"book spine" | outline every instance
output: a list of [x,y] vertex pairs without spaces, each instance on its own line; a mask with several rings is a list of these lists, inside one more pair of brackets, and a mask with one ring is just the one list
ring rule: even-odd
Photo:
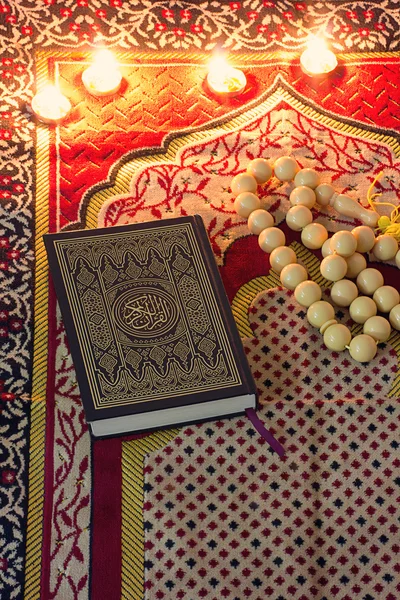
[[68,341],[68,345],[73,361],[81,399],[84,409],[86,418],[89,422],[94,416],[94,412],[91,394],[86,378],[84,374],[85,368],[78,338],[75,328],[73,316],[69,304],[67,296],[67,291],[60,270],[53,241],[58,234],[49,234],[43,236],[48,258],[49,270],[54,289],[56,294],[62,317],[67,334]]

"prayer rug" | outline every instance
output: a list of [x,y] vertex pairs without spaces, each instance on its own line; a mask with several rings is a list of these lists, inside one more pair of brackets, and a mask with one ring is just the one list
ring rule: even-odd
[[[284,154],[294,155],[301,166],[317,168],[323,180],[365,203],[367,190],[380,170],[384,175],[377,186],[385,202],[398,194],[400,160],[395,107],[389,94],[388,76],[397,85],[398,56],[339,56],[341,66],[330,80],[315,82],[303,78],[295,55],[257,57],[235,56],[250,82],[242,97],[227,101],[209,94],[204,85],[206,56],[172,54],[168,60],[155,54],[119,55],[126,83],[116,100],[87,98],[75,82],[89,61],[83,53],[38,53],[38,76],[50,71],[73,99],[74,110],[65,126],[52,131],[39,125],[38,164],[48,166],[48,190],[39,185],[40,196],[54,199],[37,210],[50,230],[116,225],[197,213],[203,215],[258,388],[262,418],[288,451],[280,460],[243,418],[118,440],[89,442],[68,346],[50,285],[48,338],[51,343],[47,391],[48,407],[53,401],[54,421],[47,421],[46,452],[52,452],[53,474],[43,488],[53,502],[43,526],[48,555],[47,595],[52,598],[86,588],[91,557],[91,591],[94,598],[209,598],[321,597],[328,585],[329,597],[356,597],[358,593],[395,597],[397,580],[389,575],[397,566],[392,538],[399,512],[394,499],[397,475],[396,438],[399,335],[395,332],[369,365],[357,365],[346,355],[326,351],[319,333],[311,329],[291,293],[282,291],[254,237],[248,234],[246,222],[235,214],[229,181],[254,157],[263,156],[272,161]],[[284,225],[290,186],[273,179],[262,191],[261,199],[296,247],[300,259],[329,296],[330,284],[319,276],[318,259],[299,245],[299,237]],[[354,227],[358,222],[338,216],[329,208],[315,215],[330,231]],[[47,272],[38,265],[37,288],[47,290]],[[387,282],[397,274],[395,266],[383,265]],[[365,87],[380,100],[379,109],[366,99]],[[335,318],[348,323],[348,311],[338,310]]]
[[[316,167],[324,180],[365,203],[367,188],[382,169],[384,174],[376,186],[382,200],[397,202],[399,183],[399,47],[397,2],[369,3],[261,1],[196,3],[105,0],[71,2],[7,0],[0,5],[0,90],[0,272],[2,291],[0,302],[1,373],[0,378],[1,441],[0,592],[1,599],[132,599],[262,598],[395,600],[399,596],[398,495],[398,335],[394,333],[369,366],[354,364],[347,356],[326,352],[320,335],[310,328],[292,294],[281,289],[265,255],[234,210],[229,181],[255,156],[294,155],[302,166]],[[68,346],[49,275],[41,236],[48,231],[148,220],[196,212],[204,219],[260,395],[262,420],[287,449],[285,459],[278,459],[243,417],[142,436],[90,442]],[[83,90],[80,73],[91,63],[93,49],[103,43],[115,50],[125,81],[115,98],[93,98]],[[227,100],[210,93],[205,83],[208,60],[217,44],[230,52],[231,62],[244,70],[248,83],[240,97]],[[48,127],[34,121],[29,107],[34,91],[50,78],[72,100],[73,110],[62,126]],[[328,79],[310,79],[301,72],[298,59],[309,34],[324,31],[338,55],[339,69]],[[319,254],[306,251],[284,223],[289,187],[273,180],[262,191],[263,206],[269,207],[302,261],[329,296],[329,283],[318,279]],[[397,271],[393,265],[379,265],[387,283],[396,283]],[[334,212],[322,212],[315,217],[335,231]],[[349,229],[355,223],[341,218],[340,227]],[[349,317],[343,309],[335,316],[344,323]]]

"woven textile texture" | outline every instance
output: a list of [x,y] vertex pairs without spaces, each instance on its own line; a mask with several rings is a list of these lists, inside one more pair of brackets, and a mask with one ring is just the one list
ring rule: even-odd
[[[382,170],[376,189],[383,201],[396,203],[400,196],[399,89],[400,48],[398,2],[302,2],[247,0],[240,2],[155,2],[119,0],[4,0],[0,5],[0,463],[0,599],[35,600],[173,600],[271,598],[275,600],[396,600],[400,597],[399,528],[399,336],[395,331],[368,366],[354,363],[348,355],[329,352],[290,292],[284,291],[244,220],[234,212],[230,180],[258,155],[273,161],[284,153],[294,155],[301,166],[316,168],[323,180],[365,204],[368,187]],[[196,213],[203,217],[257,387],[261,406],[258,414],[286,449],[286,457],[279,459],[244,417],[144,435],[92,442],[87,430],[66,335],[48,271],[42,236],[46,232],[138,222]],[[262,205],[270,210],[300,259],[329,298],[331,285],[319,275],[320,253],[307,251],[284,223],[291,186],[272,179],[260,194]],[[110,46],[119,61],[124,83],[117,95],[98,99],[86,93],[80,78],[97,47]],[[228,99],[212,94],[205,83],[208,61],[217,46],[246,73],[247,85],[241,96]],[[311,79],[302,73],[298,60],[310,34],[324,33],[340,61],[337,70],[327,79]],[[59,126],[47,126],[34,119],[30,107],[33,94],[48,80],[57,84],[73,105],[68,118]],[[332,232],[359,224],[328,209],[314,211],[314,217]],[[385,282],[399,287],[396,265],[373,263],[385,275]],[[340,323],[350,321],[347,309],[335,313]]]

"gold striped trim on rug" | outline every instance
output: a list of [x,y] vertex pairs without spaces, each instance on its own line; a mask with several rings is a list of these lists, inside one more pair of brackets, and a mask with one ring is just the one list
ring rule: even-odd
[[398,361],[398,366],[397,373],[395,378],[391,389],[388,395],[391,398],[400,396],[400,332],[393,330],[389,338],[387,343],[393,347],[396,352]]
[[[151,60],[169,61],[180,61],[181,63],[194,62],[199,63],[203,62],[206,67],[213,56],[209,53],[199,52],[194,52],[182,53],[182,51],[161,52],[153,51],[135,52],[137,51],[118,51],[118,61],[128,60],[153,61]],[[300,62],[300,55],[303,50],[303,48],[297,52],[283,50],[271,52],[263,52],[255,51],[246,53],[238,52],[228,52],[226,56],[228,61],[233,61],[237,64],[244,63],[255,63],[256,66],[263,65],[271,61],[282,62],[288,61],[292,64],[297,58]],[[338,62],[357,62],[361,59],[400,58],[400,51],[393,52],[347,53],[340,53],[336,54]],[[87,60],[91,61],[93,57],[93,53],[81,53]],[[66,57],[66,53],[60,52],[55,56]]]
[[143,600],[144,588],[144,543],[145,539],[143,522],[144,482],[144,474],[143,470],[145,455],[165,447],[178,433],[180,429],[161,430],[140,439],[122,442],[122,538],[121,543],[122,549],[121,600]]
[[[138,51],[134,50],[122,51],[118,50],[116,53],[119,63],[125,60],[130,61],[179,61],[183,64],[192,61],[198,63],[204,62],[206,67],[213,56],[209,53],[197,51],[193,52],[172,51],[168,52],[156,51]],[[234,60],[236,65],[237,62],[261,64],[265,66],[265,63],[274,60],[278,62],[290,61],[292,64],[296,59],[300,60],[300,55],[304,48],[303,47],[296,52],[283,50],[268,52],[253,51],[248,53],[228,51],[226,57],[228,61]],[[49,51],[44,50],[37,53],[37,57],[44,58],[50,58],[60,61],[70,60],[74,56],[79,56],[79,63],[93,60],[94,51],[86,51],[77,49],[72,51],[59,50]],[[391,52],[356,52],[340,53],[336,54],[338,62],[357,62],[360,60],[386,58],[400,58],[400,51],[395,51]]]
[[[37,600],[40,596],[41,567],[43,534],[43,521],[45,449],[46,395],[48,343],[48,287],[47,260],[42,235],[48,232],[49,222],[49,131],[47,127],[39,124],[37,128],[36,151],[36,197],[35,220],[35,261],[34,322],[33,353],[32,398],[30,416],[28,486],[27,530],[26,538],[25,579],[24,600]],[[37,67],[39,79],[47,68],[47,64],[40,63]]]

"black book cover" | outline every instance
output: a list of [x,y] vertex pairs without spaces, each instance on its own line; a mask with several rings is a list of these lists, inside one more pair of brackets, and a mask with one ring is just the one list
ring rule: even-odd
[[247,394],[256,394],[256,390],[202,219],[197,215],[159,221],[91,230],[83,230],[44,235],[51,273],[62,313],[87,419],[91,421],[181,406]]

